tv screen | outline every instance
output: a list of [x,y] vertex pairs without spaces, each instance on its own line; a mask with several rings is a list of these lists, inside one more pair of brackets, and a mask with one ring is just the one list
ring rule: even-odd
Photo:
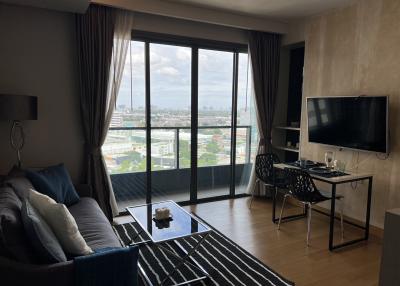
[[384,153],[388,153],[388,96],[379,96],[373,97],[368,96],[350,97],[327,97],[307,98],[308,132],[309,142],[324,144],[347,148]]

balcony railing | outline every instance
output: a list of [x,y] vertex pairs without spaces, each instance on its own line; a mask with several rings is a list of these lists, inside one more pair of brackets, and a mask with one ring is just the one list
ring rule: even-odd
[[[230,126],[204,126],[198,127],[198,151],[199,155],[197,176],[198,180],[198,198],[214,196],[228,195],[231,182],[231,152],[235,152],[235,176],[234,180],[236,194],[243,193],[249,177],[251,168],[252,126],[241,125],[237,126],[236,139],[240,142],[239,146],[241,155],[237,154],[238,144],[236,150],[231,150],[232,135]],[[190,168],[190,161],[185,160],[184,155],[188,156],[188,153],[184,154],[181,145],[182,141],[191,142],[191,127],[152,127],[150,131],[173,131],[171,135],[160,132],[152,135],[152,158],[155,162],[157,168],[152,168],[152,200],[173,199],[180,202],[189,200],[190,179],[191,175]],[[108,166],[111,172],[111,178],[117,202],[121,210],[126,206],[143,203],[146,197],[146,167],[144,163],[142,169],[118,171],[118,167],[121,162],[117,162],[114,166],[114,171]],[[141,153],[146,154],[146,127],[113,127],[109,129],[115,133],[114,143],[126,144],[126,148],[132,150],[132,146],[136,145],[145,146]],[[222,149],[224,156],[217,156],[217,162],[202,161],[200,153],[205,149],[205,144],[216,140],[213,135],[220,140],[219,144],[225,143],[226,149]],[[164,150],[174,155],[167,155],[158,159],[154,153],[155,145],[161,142],[169,142],[163,145],[173,145],[173,150]],[[126,160],[123,151],[114,150],[114,155],[103,151],[105,156],[117,161],[120,156]],[[190,152],[190,145],[186,145],[186,151]],[[122,131],[133,131],[127,135]],[[222,130],[222,132],[211,132],[215,130]],[[118,134],[120,130],[123,134]]]
[[[152,151],[151,158],[161,162],[157,162],[162,164],[169,169],[176,169],[191,168],[187,165],[181,166],[181,150],[180,148],[181,136],[184,131],[191,130],[191,127],[150,127],[151,131],[156,130],[174,131],[173,138],[173,150],[167,150],[163,152],[175,155],[172,161],[170,156],[166,156],[160,153],[155,154]],[[250,163],[251,153],[251,149],[252,127],[248,125],[239,125],[237,128],[237,135],[239,130],[244,129],[246,130],[245,141],[245,155],[243,159],[237,163],[244,164]],[[231,126],[198,126],[198,134],[201,135],[201,130],[231,130]],[[146,131],[146,127],[111,127],[109,131]],[[203,164],[199,164],[199,167],[231,165],[230,163],[217,161],[216,163],[208,162],[203,162]],[[153,138],[153,135],[151,145],[161,142],[154,142],[152,141],[172,140],[171,136],[167,136],[163,138]],[[143,141],[143,146],[145,146],[146,139],[144,134]],[[202,139],[198,139],[198,144],[201,144]],[[229,141],[229,146],[223,145],[226,147],[232,147]],[[231,152],[237,152],[237,150],[228,150]],[[226,153],[226,158],[231,157]],[[110,170],[112,174],[117,173]],[[232,140],[230,133],[229,140]],[[185,132],[186,134],[190,134],[190,132]],[[106,151],[104,155],[108,155]],[[235,147],[238,147],[237,142]],[[189,145],[191,141],[189,138]],[[211,140],[210,142],[216,142]],[[133,143],[132,141],[127,143]],[[152,150],[158,148],[152,148]],[[114,152],[118,154],[118,151]],[[157,157],[156,155],[162,155]]]

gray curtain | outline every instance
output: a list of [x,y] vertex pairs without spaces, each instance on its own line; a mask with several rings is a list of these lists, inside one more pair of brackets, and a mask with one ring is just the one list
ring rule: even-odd
[[76,27],[77,33],[78,55],[81,112],[84,131],[86,150],[86,171],[87,181],[91,186],[93,190],[93,196],[97,201],[103,211],[110,220],[112,219],[112,212],[110,202],[110,194],[111,190],[106,169],[101,150],[103,144],[107,133],[108,126],[106,114],[110,104],[115,104],[110,102],[108,92],[110,68],[112,56],[116,15],[115,10],[108,7],[91,4],[85,15],[76,15]]
[[[254,95],[259,135],[259,141],[258,154],[268,152],[272,152],[272,146],[271,142],[272,130],[279,76],[280,51],[281,47],[281,35],[255,31],[249,32],[249,47],[253,76]],[[255,183],[254,168],[253,171],[252,179],[249,185],[255,194],[265,194]]]

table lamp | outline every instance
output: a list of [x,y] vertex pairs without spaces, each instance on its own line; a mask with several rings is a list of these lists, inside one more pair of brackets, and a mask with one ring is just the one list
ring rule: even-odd
[[38,116],[37,107],[37,97],[31,96],[22,95],[18,95],[0,94],[0,120],[12,121],[12,127],[10,133],[10,143],[12,147],[17,153],[18,167],[21,167],[21,151],[25,143],[25,137],[23,128],[22,121],[27,120],[37,120]]

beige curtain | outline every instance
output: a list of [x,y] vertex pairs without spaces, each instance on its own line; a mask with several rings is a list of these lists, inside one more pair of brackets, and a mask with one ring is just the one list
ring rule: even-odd
[[97,201],[105,214],[111,221],[112,213],[110,202],[110,192],[109,183],[106,166],[103,159],[101,150],[106,134],[103,130],[109,126],[106,123],[106,114],[109,109],[109,101],[107,92],[113,47],[113,40],[116,18],[115,10],[113,8],[92,4],[85,14],[76,14],[76,21],[79,75],[80,99],[82,123],[84,131],[86,151],[86,177],[87,183],[93,188],[93,196]]
[[[131,39],[131,35],[133,24],[133,13],[125,10],[116,10],[116,20],[114,34],[114,38],[112,55],[110,68],[109,81],[107,92],[107,99],[106,122],[104,126],[103,134],[107,134],[116,103],[125,64],[127,53]],[[107,173],[107,177],[110,188],[110,203],[113,216],[119,215],[119,213],[109,174]]]

